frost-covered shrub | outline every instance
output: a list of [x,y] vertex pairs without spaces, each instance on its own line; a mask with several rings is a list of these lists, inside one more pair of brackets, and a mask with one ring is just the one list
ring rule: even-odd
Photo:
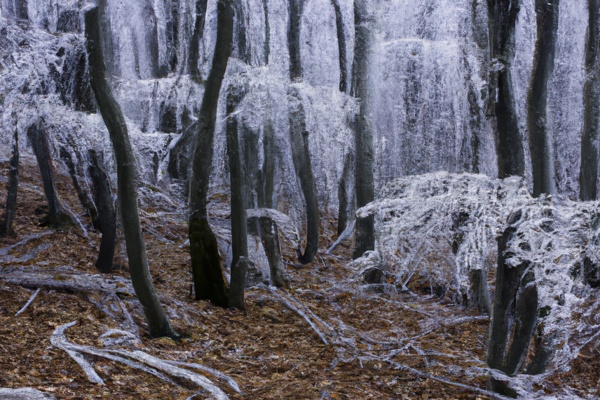
[[470,301],[474,294],[472,290],[472,271],[495,272],[498,253],[497,239],[507,227],[508,216],[517,214],[521,217],[510,223],[516,229],[504,252],[504,261],[510,267],[527,264],[534,271],[538,300],[538,323],[537,334],[547,339],[544,345],[554,348],[559,344],[554,364],[559,365],[558,360],[570,360],[595,332],[591,321],[598,310],[597,291],[600,273],[600,215],[597,202],[580,203],[548,196],[532,199],[522,179],[514,177],[501,180],[480,175],[440,172],[398,179],[386,184],[378,199],[357,211],[359,217],[375,215],[376,248],[381,259],[381,265],[399,289],[407,290],[411,283],[421,280],[433,294],[448,294],[457,302]]

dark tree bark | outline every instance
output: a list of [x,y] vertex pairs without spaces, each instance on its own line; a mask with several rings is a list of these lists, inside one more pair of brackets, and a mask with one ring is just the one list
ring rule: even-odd
[[264,41],[264,49],[265,65],[269,65],[270,49],[270,22],[269,17],[268,0],[262,0],[264,17],[265,24],[264,29],[265,40]]
[[229,297],[229,307],[245,310],[244,293],[248,263],[247,230],[245,188],[245,175],[241,163],[238,129],[238,122],[234,112],[246,93],[247,88],[233,84],[228,90],[226,107],[227,111],[227,151],[229,164],[230,182],[230,193],[232,249],[231,273]]
[[290,62],[290,81],[302,80],[302,70],[300,46],[300,39],[301,21],[303,10],[305,0],[289,0],[289,15],[288,38],[288,46]]
[[227,283],[223,274],[222,263],[215,237],[208,222],[207,207],[207,200],[211,170],[217,109],[220,90],[232,49],[234,17],[233,7],[230,0],[222,0],[217,3],[217,33],[215,49],[211,70],[207,80],[202,102],[198,124],[198,135],[192,158],[192,174],[190,178],[190,203],[189,232],[192,267],[196,299],[204,299],[212,301],[217,306],[228,307],[228,290]]
[[189,46],[188,67],[188,72],[193,80],[199,84],[201,81],[201,72],[198,66],[199,54],[199,47],[203,36],[207,6],[207,0],[197,0],[195,10],[196,11],[193,31]]
[[275,177],[275,161],[277,157],[277,152],[275,136],[275,132],[271,121],[267,120],[264,125],[263,130],[263,151],[264,159],[262,167],[258,172],[258,191],[257,195],[258,207],[265,208],[273,208],[274,183]]
[[18,188],[19,176],[19,154],[18,131],[15,119],[15,124],[12,154],[9,163],[9,170],[7,190],[7,194],[4,217],[0,226],[0,237],[9,236],[15,236],[16,234],[13,228],[13,224],[16,214]]
[[549,144],[547,116],[547,87],[553,71],[558,26],[559,6],[559,0],[536,0],[535,6],[537,21],[537,37],[533,62],[533,68],[528,97],[528,109],[527,122],[529,133],[529,145],[532,163],[533,187],[533,196],[537,197],[543,193],[553,193],[551,159],[552,155]]
[[[374,200],[374,159],[373,130],[370,120],[370,115],[368,93],[369,57],[371,42],[371,21],[369,15],[368,4],[367,0],[357,0],[354,4],[355,30],[355,41],[354,58],[351,94],[360,100],[360,106],[359,113],[355,122],[355,176],[356,182],[355,186],[357,208],[362,207]],[[374,225],[374,216],[371,215],[365,218],[358,218],[356,224],[355,248],[353,258],[361,257],[367,250],[373,250],[375,246]]]
[[165,77],[168,72],[168,67],[165,65],[160,65],[159,60],[158,35],[157,19],[152,5],[149,1],[143,6],[142,13],[142,17],[144,24],[145,31],[144,32],[150,57],[149,56],[150,64],[150,72],[151,76],[148,78],[154,78]]
[[337,230],[339,236],[343,233],[347,226],[349,219],[352,219],[352,215],[354,203],[354,193],[351,191],[350,180],[353,174],[351,170],[354,163],[354,156],[350,153],[345,156],[344,165],[338,188],[338,201],[339,205]]
[[45,194],[48,201],[48,213],[47,222],[48,226],[57,229],[68,229],[76,224],[73,217],[63,204],[56,189],[53,166],[49,140],[48,135],[44,121],[40,121],[29,126],[27,130],[27,135],[30,142],[40,170]]
[[[491,68],[490,79],[490,105],[494,106],[494,118],[496,129],[496,144],[498,164],[498,174],[501,179],[513,175],[523,176],[525,163],[522,139],[522,135],[519,131],[515,105],[514,91],[511,74],[512,62],[514,58],[514,38],[516,23],[519,11],[519,0],[488,0],[489,22],[490,52],[493,63],[498,64]],[[497,99],[494,103],[492,99]]]
[[90,163],[88,169],[91,180],[92,179],[94,200],[98,211],[99,227],[102,234],[98,258],[95,264],[96,268],[102,272],[108,272],[112,271],[116,241],[117,218],[110,186],[108,175],[105,170],[101,156],[97,155],[95,151],[89,150],[89,157]]
[[[507,260],[513,255],[507,251],[507,244],[515,237],[522,215],[520,211],[509,217],[509,227],[505,229],[498,242],[498,259],[496,279],[496,287],[487,359],[488,366],[501,371],[510,376],[517,375],[527,354],[532,335],[537,324],[538,306],[538,299],[534,273],[531,265],[525,262],[515,267],[508,265]],[[515,395],[503,382],[490,378],[489,385],[491,389],[505,395]]]
[[584,201],[597,200],[598,164],[598,154],[599,150],[598,137],[600,110],[600,51],[599,47],[600,39],[600,0],[588,0],[589,17],[586,40],[586,46],[585,65],[586,79],[584,87],[584,122],[581,146],[581,161],[579,182],[580,186],[580,199]]
[[289,283],[289,278],[285,271],[281,249],[279,239],[279,232],[277,224],[270,216],[253,216],[248,219],[248,229],[250,233],[258,236],[261,240],[269,263],[271,279],[271,284],[277,287],[287,287]]
[[98,8],[94,7],[85,12],[85,34],[87,41],[88,57],[90,69],[91,82],[99,109],[109,132],[114,149],[117,168],[117,186],[119,206],[121,211],[122,221],[132,282],[135,292],[143,307],[152,337],[168,336],[174,339],[177,335],[173,330],[159,301],[153,284],[148,265],[145,244],[142,234],[138,210],[138,198],[137,194],[138,180],[135,158],[127,130],[127,126],[119,105],[114,98],[106,74],[104,59],[101,47],[101,38]]
[[[79,200],[83,208],[90,218],[95,229],[100,229],[100,224],[96,207],[89,194],[89,190],[81,177],[77,170],[76,165],[71,154],[67,148],[61,145],[59,152],[61,158],[66,165]],[[81,160],[78,160],[77,164],[81,165]],[[70,144],[74,149],[75,147],[71,142]]]
[[313,261],[318,249],[319,230],[318,225],[320,220],[316,186],[312,168],[309,145],[309,133],[306,127],[305,119],[306,117],[300,94],[297,88],[291,87],[288,98],[290,101],[290,112],[289,116],[292,156],[296,174],[300,180],[300,184],[306,205],[306,229],[307,237],[305,249],[303,253],[298,248],[298,259],[303,264],[307,264]]
[[346,93],[348,90],[348,80],[346,44],[345,30],[343,18],[340,5],[338,0],[331,0],[331,2],[335,12],[339,57],[340,76],[339,91]]

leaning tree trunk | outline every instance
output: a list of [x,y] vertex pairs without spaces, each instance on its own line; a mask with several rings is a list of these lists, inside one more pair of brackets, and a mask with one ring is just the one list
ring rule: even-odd
[[600,0],[588,0],[589,17],[586,41],[585,69],[586,73],[586,81],[584,87],[584,122],[581,146],[580,187],[580,200],[587,201],[597,199],[598,164],[598,154],[599,150],[598,139],[600,108],[600,51],[599,47],[600,39]]
[[173,330],[160,303],[153,284],[148,265],[145,244],[141,229],[138,208],[136,161],[127,131],[127,126],[119,105],[115,100],[108,82],[104,60],[100,42],[100,28],[98,10],[96,6],[85,12],[85,27],[91,83],[99,109],[109,132],[114,149],[117,168],[117,185],[119,206],[120,206],[130,272],[133,286],[142,305],[149,325],[150,333],[153,337],[168,336],[173,338],[177,336]]
[[245,287],[248,257],[245,187],[245,175],[241,165],[241,161],[237,118],[234,114],[247,89],[243,84],[238,86],[234,83],[230,86],[227,96],[227,115],[226,138],[230,177],[230,193],[232,253],[229,301],[229,307],[245,310],[244,291]]
[[33,151],[39,166],[45,194],[48,201],[48,213],[47,222],[48,226],[57,229],[67,229],[76,224],[74,218],[63,204],[56,189],[54,167],[52,161],[49,138],[44,121],[43,120],[29,126],[27,133],[28,138],[31,143]]
[[12,154],[9,163],[9,172],[7,190],[7,196],[4,217],[0,226],[0,237],[9,236],[14,236],[13,224],[16,214],[17,199],[19,176],[19,156],[18,133],[17,124],[15,120],[15,125],[14,134]]
[[116,219],[116,211],[114,207],[109,178],[105,170],[102,159],[95,151],[90,150],[89,153],[90,164],[88,168],[93,187],[93,193],[97,211],[99,224],[102,235],[98,258],[95,264],[96,268],[102,272],[109,272],[112,270],[116,243],[116,230],[117,226]]
[[195,298],[209,300],[219,306],[228,307],[228,289],[215,236],[211,229],[208,221],[207,206],[207,201],[213,154],[213,146],[219,95],[232,48],[234,17],[233,7],[230,0],[222,0],[217,3],[217,33],[215,49],[211,70],[207,80],[199,115],[198,128],[198,135],[192,157],[192,173],[190,179],[190,198],[189,233],[191,258],[195,292]]
[[528,96],[528,109],[527,122],[529,133],[529,145],[532,163],[533,189],[533,196],[538,197],[541,193],[552,194],[552,171],[551,152],[548,134],[547,109],[547,92],[548,82],[553,72],[558,25],[559,0],[537,0],[535,5],[537,20],[537,37],[534,55],[532,76]]
[[515,97],[511,74],[512,62],[514,58],[515,49],[514,40],[516,23],[519,11],[519,0],[488,0],[490,48],[491,60],[498,65],[491,69],[490,79],[490,99],[497,99],[494,103],[494,119],[496,127],[496,146],[499,178],[503,178],[513,175],[524,176],[525,166],[522,135],[519,131],[515,103]]
[[[355,122],[355,185],[357,208],[362,207],[374,200],[374,159],[373,130],[370,119],[369,101],[368,97],[369,57],[371,42],[371,21],[369,17],[368,0],[356,0],[354,6],[355,28],[355,44],[352,83],[352,95],[360,101],[359,113]],[[367,250],[373,250],[375,246],[374,225],[374,216],[370,215],[366,217],[357,219],[356,226],[355,246],[353,258],[361,257]]]
[[298,255],[299,261],[303,264],[307,264],[313,261],[318,249],[319,229],[319,210],[316,186],[312,168],[309,145],[309,133],[306,127],[306,117],[300,94],[297,88],[291,86],[289,95],[291,109],[289,116],[292,156],[296,174],[300,180],[300,184],[306,204],[306,231],[307,237],[306,246],[303,254],[298,248]]

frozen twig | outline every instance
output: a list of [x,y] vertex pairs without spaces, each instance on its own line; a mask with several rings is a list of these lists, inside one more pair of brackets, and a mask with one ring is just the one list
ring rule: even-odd
[[49,235],[55,232],[51,231],[45,231],[43,232],[42,232],[30,235],[24,238],[20,241],[10,246],[0,249],[0,256],[4,256],[8,255],[9,252],[18,247],[26,245],[29,241],[41,238]]
[[26,303],[15,315],[15,317],[18,316],[24,312],[27,308],[35,299],[42,289],[40,286],[30,297],[29,299]]
[[166,362],[171,365],[182,366],[197,369],[208,373],[224,381],[235,391],[241,395],[242,393],[239,387],[235,381],[230,377],[218,371],[200,364],[194,363],[190,363],[174,361],[167,360]]
[[317,334],[322,341],[325,345],[329,345],[329,343],[322,332],[318,328],[312,320],[304,312],[294,305],[279,293],[279,291],[274,287],[269,287],[270,291],[273,295],[287,307],[298,314],[300,316],[305,319],[305,320]]
[[351,235],[354,230],[354,229],[356,221],[355,219],[351,221],[351,222],[345,229],[331,246],[326,250],[325,254],[329,255],[340,243]]

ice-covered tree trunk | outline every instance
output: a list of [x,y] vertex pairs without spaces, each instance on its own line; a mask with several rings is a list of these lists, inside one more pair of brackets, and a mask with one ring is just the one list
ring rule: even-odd
[[85,12],[85,35],[87,40],[88,58],[90,70],[91,83],[100,112],[108,130],[115,154],[117,170],[117,184],[118,198],[122,219],[132,284],[143,308],[150,330],[150,334],[154,337],[165,336],[176,337],[156,294],[148,266],[145,243],[142,234],[139,217],[138,206],[137,184],[138,180],[135,158],[127,130],[127,126],[119,105],[114,98],[107,77],[104,59],[100,43],[101,39],[98,7],[92,7]]
[[102,272],[108,272],[112,271],[116,240],[116,211],[114,207],[109,178],[105,170],[102,159],[94,150],[89,150],[89,157],[90,164],[88,168],[89,174],[92,181],[94,199],[98,213],[99,226],[102,234],[98,258],[95,264],[96,268]]
[[[360,106],[359,113],[355,122],[355,183],[357,208],[362,207],[374,200],[374,146],[373,129],[370,117],[368,90],[370,57],[369,56],[372,38],[369,13],[369,0],[357,0],[354,4],[355,32],[355,42],[352,84],[352,95],[360,100]],[[363,255],[365,251],[373,250],[375,245],[374,226],[374,218],[372,214],[364,218],[357,219],[356,225],[355,248],[353,257],[357,258]]]
[[[507,262],[513,254],[507,252],[509,242],[513,239],[523,214],[519,211],[512,214],[509,218],[509,225],[504,231],[498,243],[498,257],[496,279],[496,288],[493,307],[487,361],[489,367],[499,370],[510,376],[518,374],[527,355],[532,335],[537,323],[538,309],[538,297],[534,271],[530,263],[526,261],[514,266]],[[508,395],[513,395],[504,382],[490,378],[489,385],[492,390]]]
[[234,17],[233,7],[230,0],[222,0],[217,3],[217,29],[215,51],[211,69],[207,80],[199,115],[198,132],[192,159],[192,173],[190,177],[190,197],[189,233],[191,258],[195,292],[195,298],[210,300],[215,304],[224,307],[228,307],[228,287],[222,268],[222,262],[218,249],[216,238],[209,225],[207,211],[207,200],[213,153],[213,147],[219,95],[229,58],[232,50]]
[[227,114],[226,138],[230,180],[230,193],[232,250],[231,273],[229,299],[229,307],[244,310],[244,293],[248,260],[247,229],[245,190],[245,175],[241,165],[240,148],[238,132],[238,120],[234,114],[247,89],[241,85],[234,83],[228,89],[226,110]]
[[553,72],[558,25],[559,0],[536,0],[535,6],[537,21],[537,37],[533,62],[533,68],[528,97],[527,123],[529,134],[529,145],[532,163],[533,187],[533,196],[536,197],[543,193],[549,194],[553,192],[552,175],[552,153],[549,145],[547,109],[548,97],[548,82]]
[[519,130],[515,105],[515,94],[512,80],[511,71],[515,50],[514,40],[516,23],[519,11],[519,0],[488,0],[490,51],[493,64],[490,72],[490,99],[495,99],[494,106],[494,116],[493,120],[495,124],[498,167],[498,174],[501,179],[513,175],[524,176],[524,153],[522,139],[522,135]]
[[598,164],[598,154],[599,150],[598,135],[600,112],[600,18],[600,0],[588,0],[589,15],[586,42],[585,65],[586,79],[584,87],[584,122],[581,146],[581,161],[579,182],[580,186],[580,200],[587,201],[597,199]]
[[7,189],[7,193],[4,216],[0,226],[0,237],[12,235],[16,235],[13,229],[13,224],[16,214],[18,188],[19,176],[19,154],[18,131],[15,120],[15,127],[14,132],[12,154],[9,163],[9,171]]
[[40,120],[28,127],[27,131],[27,135],[30,142],[39,167],[42,179],[44,191],[48,202],[48,216],[47,220],[48,226],[57,229],[67,229],[76,224],[74,219],[64,205],[57,192],[56,188],[54,175],[55,175],[47,129],[43,120]]

